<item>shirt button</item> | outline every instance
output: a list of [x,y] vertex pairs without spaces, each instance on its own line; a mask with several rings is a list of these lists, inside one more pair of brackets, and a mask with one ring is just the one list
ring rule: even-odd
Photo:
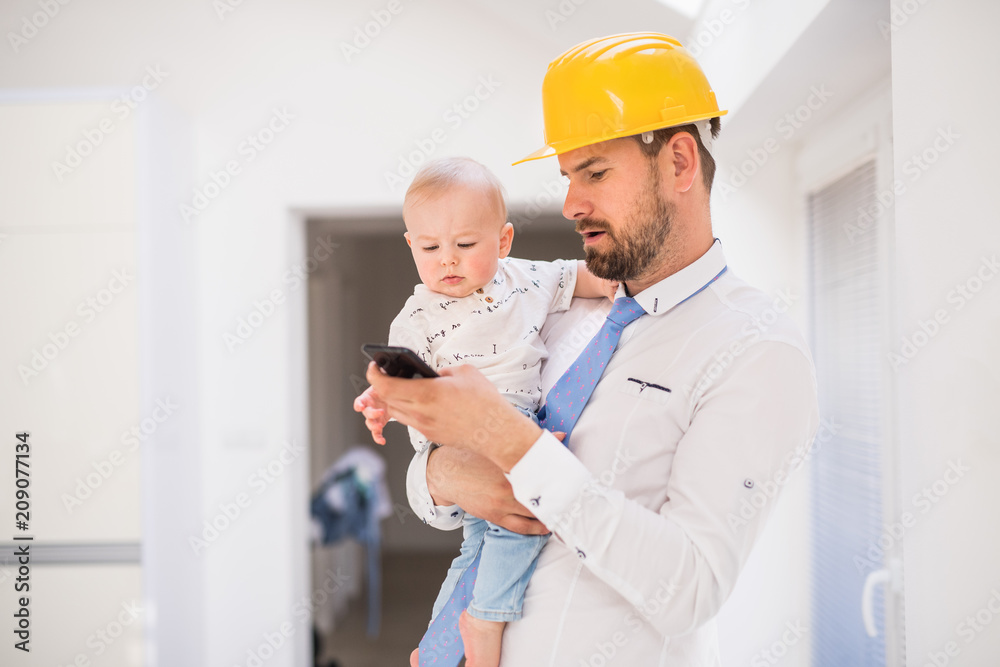
[[530,500],[530,504],[534,507],[538,507],[540,502],[540,496]]
[[577,548],[576,551],[578,557],[582,560],[586,558],[585,554],[581,549]]
[[744,481],[744,486],[749,489],[753,488],[754,484],[753,480],[749,478],[748,478]]
[[459,512],[457,511],[451,513],[451,517],[457,517],[459,514]]

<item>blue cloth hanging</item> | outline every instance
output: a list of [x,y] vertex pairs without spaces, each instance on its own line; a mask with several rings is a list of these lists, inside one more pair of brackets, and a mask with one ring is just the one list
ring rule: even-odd
[[316,542],[322,545],[333,544],[350,537],[362,544],[365,548],[369,579],[369,609],[367,633],[373,637],[378,635],[380,624],[381,581],[380,520],[393,513],[384,476],[385,463],[378,455],[364,447],[356,447],[350,450],[325,472],[319,487],[311,497],[310,508]]

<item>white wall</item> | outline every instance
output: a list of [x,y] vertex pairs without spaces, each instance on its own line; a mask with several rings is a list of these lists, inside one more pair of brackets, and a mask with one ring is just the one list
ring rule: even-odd
[[708,76],[720,100],[721,108],[739,110],[786,55],[795,42],[831,0],[804,0],[797,2],[755,2],[751,0],[709,0],[702,9],[698,19],[684,42],[696,57]]
[[[135,118],[118,121],[117,132],[89,162],[90,172],[61,187],[49,168],[49,157],[59,149],[52,126],[100,120],[110,98],[107,94],[72,98],[20,97],[0,94],[0,155],[11,152],[23,158],[16,164],[0,157],[0,310],[4,312],[0,335],[0,426],[11,441],[0,469],[0,486],[8,499],[1,512],[10,529],[0,540],[6,543],[0,557],[0,614],[11,620],[26,596],[34,634],[27,645],[36,664],[65,664],[81,654],[97,667],[141,664],[145,613],[137,548],[145,521],[139,506],[141,455],[139,440],[123,435],[149,418],[155,403],[140,396],[139,303],[135,170]],[[107,549],[123,560],[103,566],[43,563],[46,547],[97,543],[120,545]],[[93,633],[114,621],[124,603],[139,609],[112,647],[96,656]],[[28,525],[17,535],[35,540],[18,544],[29,548],[29,571],[22,571],[13,546],[15,499],[23,503]],[[15,487],[14,433],[30,432],[29,441]],[[0,646],[0,664],[17,664],[26,655],[7,642]],[[39,627],[63,629],[59,643],[40,640]],[[76,580],[80,595],[68,605],[62,587]],[[78,603],[88,602],[89,614],[79,614]],[[15,498],[15,489],[26,491],[26,497]]]
[[[996,344],[1000,323],[1000,281],[995,279],[998,268],[981,270],[993,279],[979,283],[978,271],[1000,251],[1000,227],[997,223],[996,155],[1000,149],[1000,129],[989,117],[1000,101],[994,81],[1000,62],[992,28],[1000,23],[1000,5],[986,1],[960,0],[948,3],[893,2],[892,61],[895,172],[909,188],[895,200],[897,284],[896,334],[902,351],[904,338],[917,343],[911,359],[897,366],[898,417],[902,455],[902,502],[920,519],[906,534],[904,543],[907,665],[994,665],[1000,652],[1000,605],[993,593],[1000,590],[1000,539],[995,528],[1000,501],[997,402],[1000,397],[1000,356]],[[938,330],[926,338],[917,333],[937,314],[944,314]],[[963,303],[957,285],[981,290]],[[960,477],[947,471],[957,462],[969,467]],[[924,170],[914,161],[926,151]],[[956,134],[951,143],[941,137],[950,131]],[[914,498],[929,488],[927,500]]]

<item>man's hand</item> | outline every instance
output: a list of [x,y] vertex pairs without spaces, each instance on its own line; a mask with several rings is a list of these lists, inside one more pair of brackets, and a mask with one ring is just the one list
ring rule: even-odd
[[355,399],[353,406],[354,410],[363,414],[365,418],[365,425],[371,431],[373,439],[377,444],[385,445],[386,441],[383,435],[384,426],[388,423],[389,418],[386,412],[386,403],[382,401],[372,386]]
[[405,379],[386,376],[373,361],[368,368],[366,378],[387,406],[387,414],[416,429],[433,442],[477,452],[488,458],[505,471],[510,470],[542,433],[540,427],[514,408],[478,370],[470,366],[442,369],[441,377],[430,379]]
[[458,504],[468,513],[520,534],[547,534],[548,530],[532,513],[514,498],[510,485],[500,468],[484,457],[473,452],[452,447],[438,447],[430,453],[427,463],[427,484],[436,505],[447,505]]

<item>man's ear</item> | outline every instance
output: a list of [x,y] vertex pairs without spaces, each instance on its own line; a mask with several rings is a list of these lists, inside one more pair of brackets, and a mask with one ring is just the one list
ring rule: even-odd
[[411,238],[409,232],[404,232],[404,237],[408,245],[408,246],[412,247],[412,243]]
[[503,259],[509,254],[511,247],[514,234],[514,230],[513,226],[510,222],[506,222],[501,230],[499,252],[499,258]]
[[699,174],[700,168],[700,159],[697,142],[689,132],[679,132],[672,137],[668,143],[661,151],[660,155],[666,158],[668,165],[661,164],[661,171],[665,168],[674,176],[674,189],[678,192],[689,192]]

